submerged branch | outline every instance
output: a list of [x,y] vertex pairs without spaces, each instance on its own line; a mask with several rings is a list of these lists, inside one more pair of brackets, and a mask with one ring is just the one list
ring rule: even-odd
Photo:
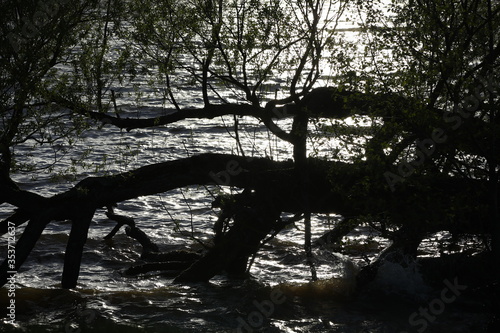
[[[64,287],[71,288],[76,285],[82,252],[92,217],[96,209],[141,196],[152,195],[191,185],[217,185],[238,187],[246,190],[247,195],[232,216],[234,224],[222,237],[219,242],[192,266],[177,277],[176,281],[195,281],[207,280],[222,270],[236,273],[243,272],[249,257],[257,251],[262,242],[279,223],[281,212],[304,213],[302,188],[299,181],[300,177],[292,162],[277,162],[262,158],[247,158],[235,155],[215,154],[204,154],[146,166],[131,171],[109,176],[86,178],[66,192],[47,198],[13,188],[8,188],[12,195],[1,196],[4,201],[21,208],[7,220],[0,223],[0,230],[5,230],[9,220],[19,225],[29,222],[16,246],[16,271],[22,265],[48,223],[55,220],[72,220],[72,228],[66,254],[63,282]],[[355,164],[308,159],[308,213],[334,213],[351,217],[371,215],[381,212],[395,224],[413,224],[419,229],[429,232],[444,230],[456,232],[482,233],[486,230],[475,221],[485,220],[487,212],[479,209],[484,206],[487,183],[436,174],[414,175],[412,184],[421,184],[417,187],[401,184],[394,193],[371,165],[360,162]],[[158,253],[145,234],[140,232],[129,219],[113,214],[109,215],[120,223],[132,225],[128,231],[129,235],[141,241],[147,253]],[[7,259],[0,267],[0,284],[7,282]],[[367,178],[372,179],[372,183],[359,182]],[[436,190],[430,194],[426,191],[430,186]],[[424,222],[422,216],[428,217]]]

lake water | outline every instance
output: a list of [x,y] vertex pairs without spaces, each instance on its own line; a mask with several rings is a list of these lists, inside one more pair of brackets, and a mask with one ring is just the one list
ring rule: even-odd
[[[141,246],[121,230],[110,242],[102,239],[116,225],[105,217],[105,210],[98,210],[93,220],[83,256],[78,287],[72,291],[60,288],[65,248],[71,226],[70,222],[51,222],[30,256],[16,276],[16,325],[7,324],[8,318],[1,315],[0,332],[270,332],[417,332],[425,322],[417,324],[409,319],[419,308],[427,306],[441,292],[427,288],[417,269],[388,266],[374,285],[375,293],[360,293],[353,289],[356,268],[373,259],[376,253],[387,245],[387,241],[367,226],[361,226],[345,238],[345,245],[314,250],[319,282],[310,283],[310,274],[303,251],[303,226],[300,222],[282,232],[259,252],[251,269],[252,278],[245,281],[227,279],[224,275],[217,276],[208,283],[186,284],[172,284],[172,278],[160,272],[153,272],[144,276],[128,276],[123,273],[130,266],[140,263]],[[182,121],[162,128],[124,132],[110,127],[88,131],[74,147],[58,147],[33,150],[27,144],[16,149],[39,167],[47,166],[57,159],[54,170],[47,173],[13,175],[22,188],[47,196],[63,192],[90,174],[112,174],[152,163],[161,162],[207,152],[237,153],[237,144],[227,133],[235,123],[232,116],[210,120]],[[119,203],[117,212],[134,218],[137,224],[164,251],[183,249],[199,250],[200,246],[189,239],[192,235],[202,241],[209,241],[218,211],[211,209],[211,192],[216,188],[191,187],[152,196],[144,197]],[[247,155],[283,160],[291,158],[291,146],[272,137],[258,121],[243,117],[239,122],[242,144]],[[448,305],[424,332],[476,332],[483,327],[488,315],[463,300]],[[314,215],[312,221],[314,239],[334,226],[339,216]],[[316,156],[329,156],[337,144],[336,140],[323,138],[309,145],[310,151],[317,150]],[[144,100],[141,116],[155,115],[162,112],[162,101],[153,98]],[[187,89],[180,107],[200,107],[202,100]],[[428,256],[437,255],[439,251],[431,239],[421,245],[421,254]],[[124,113],[132,116],[138,112],[134,101],[124,98],[120,103]],[[0,290],[0,307],[5,311],[11,299],[5,287]],[[87,168],[71,170],[71,160],[82,159],[87,163]],[[0,218],[5,219],[13,208],[4,205],[0,209]],[[150,92],[145,80],[139,83],[147,97]],[[0,249],[7,249],[7,237],[0,238]],[[291,120],[282,120],[279,125],[289,129]],[[446,232],[432,236],[438,238],[447,237]],[[134,88],[120,88],[123,94]],[[24,228],[18,227],[17,239]],[[281,84],[279,80],[268,84]]]
[[[433,294],[420,279],[418,271],[392,269],[383,279],[392,284],[393,291],[382,283],[381,288],[387,297],[360,295],[353,291],[354,265],[362,265],[388,243],[367,227],[361,227],[349,235],[344,246],[339,248],[319,249],[315,251],[320,281],[309,285],[310,275],[303,251],[303,227],[301,223],[282,232],[260,251],[251,270],[252,279],[245,281],[230,280],[221,274],[207,283],[183,285],[172,284],[172,278],[156,271],[141,277],[125,276],[124,269],[140,262],[141,247],[121,230],[110,242],[102,239],[115,225],[107,219],[103,210],[98,210],[93,220],[84,253],[78,287],[74,290],[62,290],[60,284],[65,248],[71,226],[70,222],[54,222],[50,224],[16,277],[16,326],[5,324],[2,331],[15,332],[77,332],[79,328],[86,332],[247,332],[251,329],[258,332],[414,332],[419,326],[410,325],[409,316],[418,309],[420,303],[432,298]],[[192,122],[187,120],[155,131],[139,130],[124,134],[112,128],[87,132],[86,138],[70,151],[72,156],[77,156],[90,148],[91,154],[85,161],[95,164],[101,172],[117,172],[149,163],[164,161],[204,152],[230,152],[235,150],[235,141],[228,136],[224,124],[232,121],[228,118]],[[199,245],[189,239],[193,224],[194,236],[205,242],[213,235],[211,229],[218,213],[211,209],[211,196],[206,188],[191,187],[153,196],[139,198],[120,203],[117,212],[133,217],[138,225],[165,251],[176,249],[199,250]],[[265,129],[253,120],[243,120],[244,147],[249,153],[254,145],[256,156],[271,156],[278,160],[290,158],[290,147],[278,142],[268,141]],[[62,177],[40,174],[38,179],[32,180],[29,175],[17,174],[16,178],[23,187],[44,195],[52,195],[73,186],[74,181]],[[450,305],[438,320],[460,327],[484,320],[485,314],[465,311],[458,302]],[[318,237],[334,225],[339,216],[314,215],[313,220],[314,237]],[[420,248],[428,255],[435,255],[437,250],[431,241]],[[0,302],[3,309],[8,305],[7,288],[0,290]],[[39,164],[46,163],[47,155],[34,155]],[[7,239],[3,237],[0,244],[5,250]],[[393,298],[394,290],[405,297]],[[88,171],[82,171],[76,178],[83,178]],[[62,161],[58,168],[68,167]],[[9,209],[2,207],[5,217]]]

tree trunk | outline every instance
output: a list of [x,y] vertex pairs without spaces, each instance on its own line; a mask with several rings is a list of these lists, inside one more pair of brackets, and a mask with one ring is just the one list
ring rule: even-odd
[[15,248],[16,253],[15,260],[15,265],[13,268],[9,263],[8,258],[6,258],[0,267],[0,286],[2,286],[6,283],[9,276],[9,271],[17,271],[22,265],[34,247],[46,226],[50,220],[43,216],[31,219],[25,229],[18,241]]
[[224,270],[234,276],[240,276],[245,273],[248,259],[251,255],[256,253],[260,246],[262,240],[269,234],[280,215],[280,211],[273,206],[270,201],[263,200],[266,196],[264,193],[261,197],[258,192],[255,195],[257,201],[239,210],[234,217],[234,224],[228,232],[222,236],[221,240],[215,244],[213,248],[208,251],[208,253],[186,270],[176,277],[175,282],[188,282],[207,281],[215,275]]
[[292,132],[294,149],[293,153],[295,162],[295,171],[297,175],[297,179],[299,186],[299,191],[301,195],[300,205],[301,211],[304,215],[304,248],[307,262],[310,268],[312,281],[317,280],[317,275],[312,252],[312,245],[311,214],[311,206],[310,201],[311,197],[310,192],[311,190],[309,176],[307,153],[308,121],[308,107],[300,103],[297,115],[294,118],[292,128]]
[[87,239],[88,231],[94,212],[91,208],[90,210],[82,212],[80,217],[73,219],[71,230],[65,254],[64,267],[62,277],[62,287],[70,289],[76,287],[79,274],[84,245],[85,245]]
[[[239,187],[253,194],[244,205],[234,216],[234,224],[217,245],[191,267],[178,277],[177,281],[207,280],[222,270],[240,274],[248,259],[259,247],[262,241],[274,226],[281,212],[298,213],[333,213],[353,217],[383,212],[390,223],[397,225],[413,224],[417,230],[429,232],[453,228],[460,225],[460,231],[486,232],[478,227],[477,220],[483,219],[483,208],[488,201],[484,182],[443,176],[427,175],[418,182],[419,186],[401,186],[397,193],[392,193],[384,183],[374,183],[367,190],[359,185],[361,179],[373,179],[373,171],[360,163],[352,164],[309,159],[303,160],[303,146],[297,146],[297,164],[305,163],[306,169],[297,169],[292,162],[274,162],[267,159],[218,154],[205,154],[147,166],[112,176],[86,178],[69,191],[47,198],[10,186],[3,188],[2,200],[18,207],[18,211],[5,221],[0,222],[0,231],[6,232],[9,220],[19,226],[29,221],[16,246],[16,271],[22,265],[48,223],[55,220],[73,220],[71,235],[68,245],[63,276],[63,287],[70,288],[76,285],[82,252],[91,218],[96,209],[141,196],[155,194],[190,185],[218,185]],[[5,284],[10,268],[6,259],[0,267],[0,284]],[[421,220],[425,214],[430,222]],[[430,194],[429,188],[435,189]]]

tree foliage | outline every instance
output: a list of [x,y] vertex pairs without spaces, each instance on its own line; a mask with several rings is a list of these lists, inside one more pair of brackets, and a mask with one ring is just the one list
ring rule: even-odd
[[[75,283],[79,267],[73,260],[81,251],[95,209],[138,195],[164,191],[169,180],[161,177],[161,185],[139,176],[144,169],[102,178],[85,178],[71,190],[46,200],[31,192],[21,190],[13,180],[17,171],[36,171],[41,168],[51,169],[57,163],[31,164],[30,155],[50,149],[59,157],[88,128],[110,126],[128,130],[166,126],[181,120],[233,116],[234,126],[231,130],[241,155],[247,155],[239,139],[239,117],[248,116],[261,121],[269,133],[293,146],[294,165],[271,164],[245,172],[230,184],[251,191],[243,196],[250,204],[237,203],[245,209],[254,209],[262,215],[271,210],[251,193],[258,187],[258,194],[298,198],[295,214],[303,213],[306,251],[311,256],[311,212],[336,211],[350,217],[380,218],[394,229],[408,228],[419,237],[446,225],[441,219],[467,224],[473,215],[488,218],[488,227],[478,232],[493,234],[494,246],[499,249],[498,180],[500,149],[499,135],[498,88],[500,5],[497,1],[379,1],[268,0],[256,1],[220,0],[147,1],[95,0],[42,2],[9,0],[1,3],[0,92],[0,169],[1,201],[19,208],[4,224],[14,221],[18,225],[28,222],[22,243],[25,257],[47,223],[55,219],[73,220],[65,272],[68,287]],[[342,154],[340,148],[327,156],[329,167],[309,158],[318,133],[321,141],[328,134],[344,142]],[[234,260],[248,257],[271,230],[278,231],[284,203],[263,220],[267,226]],[[225,233],[228,239],[251,218],[235,213],[226,218],[233,221],[233,233]],[[341,30],[339,23],[351,14],[362,27]],[[118,180],[131,187],[118,193],[106,184]],[[478,194],[469,206],[463,204],[468,198],[458,192],[465,189]],[[223,172],[225,157],[214,156],[214,171]],[[312,200],[319,193],[331,200],[329,208]],[[162,101],[158,110],[140,111],[151,101]],[[66,200],[79,210],[56,207]],[[275,193],[268,187],[273,175],[277,179]],[[210,180],[200,174],[194,179],[204,185]],[[281,118],[293,118],[292,125],[280,123]],[[367,119],[370,125],[360,131],[359,124]],[[450,199],[439,202],[436,198],[451,195]],[[296,181],[295,187],[278,183]],[[151,170],[163,170],[160,165],[151,165]],[[224,254],[226,245],[214,249]],[[346,117],[354,123],[355,130],[345,121]],[[283,167],[281,179],[275,168]],[[348,41],[354,35],[360,42]],[[310,125],[318,125],[315,134]]]

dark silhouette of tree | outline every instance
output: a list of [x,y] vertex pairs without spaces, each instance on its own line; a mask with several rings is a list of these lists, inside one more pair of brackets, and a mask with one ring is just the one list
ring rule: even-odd
[[[61,286],[72,289],[77,283],[82,252],[95,211],[106,206],[108,217],[119,223],[110,236],[127,223],[127,233],[144,245],[143,257],[163,258],[162,268],[176,270],[175,282],[204,281],[223,271],[237,276],[244,274],[250,259],[265,241],[293,222],[304,220],[304,246],[313,279],[317,278],[312,258],[311,213],[338,213],[347,220],[316,242],[316,246],[343,236],[358,223],[370,221],[394,242],[386,252],[416,256],[419,242],[433,231],[448,230],[457,235],[472,234],[491,236],[492,249],[499,252],[498,185],[499,130],[497,73],[499,52],[498,29],[500,7],[494,1],[420,1],[398,2],[386,12],[377,11],[374,5],[345,1],[227,1],[223,0],[157,1],[79,1],[76,5],[62,0],[46,6],[41,2],[6,1],[1,4],[1,51],[0,202],[15,206],[11,216],[0,223],[1,232],[8,233],[8,225],[27,225],[16,245],[16,267],[10,267],[7,258],[0,267],[0,281],[5,284],[9,271],[20,268],[48,223],[66,219],[72,221]],[[71,145],[89,126],[114,127],[130,131],[166,126],[187,119],[208,119],[228,115],[234,116],[233,135],[239,148],[237,154],[205,154],[143,166],[121,173],[81,178],[71,189],[48,198],[23,189],[12,178],[17,171],[39,172],[16,147],[27,142],[59,149],[61,141]],[[212,243],[201,256],[185,253],[161,254],[134,222],[113,212],[116,203],[141,196],[165,192],[190,185],[231,186],[242,190],[241,194],[217,197],[212,204],[221,211]],[[349,143],[361,138],[360,149],[351,148],[350,157],[314,158],[307,145],[312,140],[308,126],[323,119],[340,120],[350,117],[355,120],[365,116],[373,120],[369,131],[333,125],[324,130]],[[293,161],[279,161],[253,156],[245,151],[239,139],[238,117],[256,117],[273,136],[293,145]],[[140,107],[126,111],[124,89],[132,90],[138,77],[145,77],[169,109],[142,115]],[[356,53],[337,26],[343,14],[350,9],[363,10],[363,25],[359,33],[366,38],[366,53],[353,60],[348,52]],[[331,68],[336,82],[322,76],[324,68]],[[137,87],[136,101],[147,100],[141,91],[151,87]],[[362,272],[360,280],[369,279],[374,263]],[[296,214],[292,220],[282,220],[282,212]],[[154,264],[135,269],[139,272],[160,267]],[[293,118],[290,129],[280,121],[285,118]],[[200,102],[193,108],[185,96]]]

